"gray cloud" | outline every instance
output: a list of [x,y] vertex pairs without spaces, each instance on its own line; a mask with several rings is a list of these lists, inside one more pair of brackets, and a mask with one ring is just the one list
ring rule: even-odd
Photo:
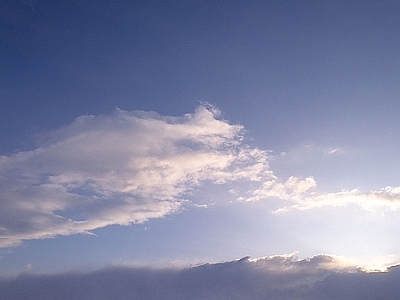
[[299,299],[317,299],[321,300],[346,299],[358,300],[365,299],[397,299],[400,295],[400,288],[398,284],[400,277],[399,267],[391,267],[388,272],[372,273],[366,273],[351,265],[345,264],[336,257],[327,255],[319,255],[307,260],[298,260],[291,255],[269,257],[253,260],[246,258],[240,260],[215,264],[208,264],[182,269],[157,269],[118,267],[101,270],[86,274],[74,273],[51,275],[38,275],[22,274],[15,278],[0,280],[0,298],[13,300],[34,299],[172,299],[219,299],[274,299],[278,300]]

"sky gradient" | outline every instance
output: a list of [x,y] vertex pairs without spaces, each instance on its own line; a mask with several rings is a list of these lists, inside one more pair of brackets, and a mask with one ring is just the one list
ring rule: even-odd
[[[149,278],[167,276],[163,272],[178,272],[177,279],[190,282],[200,264],[209,263],[209,277],[225,266],[262,270],[261,279],[275,257],[283,265],[306,265],[320,270],[312,290],[298,291],[304,297],[322,296],[320,288],[344,283],[341,276],[355,275],[354,283],[363,285],[366,270],[382,270],[400,263],[398,231],[400,224],[399,140],[400,82],[400,4],[396,1],[76,1],[0,0],[0,100],[0,269],[3,276],[19,276],[28,282],[60,279],[43,274],[85,274],[85,281],[122,272],[147,272]],[[0,293],[10,291],[19,284],[5,279],[0,282]],[[335,262],[335,267],[309,263],[321,260]],[[395,267],[381,276],[399,276]],[[273,294],[272,289],[259,292],[264,296]],[[329,277],[330,271],[339,273],[338,278]]]

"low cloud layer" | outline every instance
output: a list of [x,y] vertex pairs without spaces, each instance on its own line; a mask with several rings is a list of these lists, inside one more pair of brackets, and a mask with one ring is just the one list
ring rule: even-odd
[[221,185],[234,182],[247,186],[251,183],[252,188],[235,196],[240,201],[258,201],[272,198],[282,200],[281,211],[293,208],[306,209],[329,205],[344,205],[355,203],[367,209],[378,207],[398,208],[400,201],[400,188],[387,188],[381,191],[364,193],[358,191],[316,194],[316,181],[311,177],[303,179],[293,176],[285,180],[278,179],[269,167],[269,152],[247,146],[243,142],[244,128],[240,125],[233,125],[219,118],[219,110],[207,104],[199,106],[194,113],[178,117],[161,116],[155,113],[141,112],[129,112],[117,109],[110,115],[79,117],[70,125],[43,136],[35,149],[0,157],[0,247],[14,246],[27,239],[38,239],[77,233],[89,233],[95,229],[114,224],[125,225],[142,222],[177,212],[189,201],[190,194],[206,182]]
[[210,300],[215,299],[221,300],[226,299],[261,299],[292,300],[296,299],[321,300],[351,299],[355,300],[376,299],[397,299],[400,295],[400,272],[399,267],[389,268],[388,272],[372,273],[365,272],[337,257],[326,255],[319,255],[307,260],[298,260],[292,255],[267,257],[253,260],[246,258],[240,260],[216,264],[208,264],[182,269],[164,269],[158,270],[143,268],[134,268],[120,267],[105,269],[86,274],[75,273],[52,275],[37,275],[21,274],[17,278],[0,280],[0,298],[12,300],[35,299],[167,299],[181,300],[204,299]]

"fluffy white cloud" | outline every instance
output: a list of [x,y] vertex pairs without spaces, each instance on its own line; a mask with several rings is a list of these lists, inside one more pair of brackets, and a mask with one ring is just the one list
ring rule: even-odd
[[165,216],[180,210],[192,191],[206,182],[220,185],[236,182],[238,188],[226,190],[245,191],[236,198],[242,201],[257,201],[267,199],[283,200],[279,211],[295,208],[307,209],[325,206],[341,206],[353,203],[370,210],[380,207],[395,209],[400,207],[400,188],[391,188],[364,193],[357,190],[346,192],[316,194],[316,181],[311,177],[303,179],[293,176],[284,181],[274,175],[269,166],[270,152],[243,145],[244,126],[231,124],[219,118],[219,110],[207,104],[199,106],[194,113],[178,117],[170,117],[141,111],[129,112],[117,109],[110,115],[79,117],[70,125],[47,134],[33,150],[16,153],[10,156],[0,156],[0,247],[14,246],[27,239],[37,239],[77,233],[89,233],[94,229],[113,224],[127,225]]
[[129,112],[117,109],[109,116],[82,116],[70,125],[47,135],[34,150],[22,152],[0,158],[0,247],[17,244],[22,240],[89,232],[94,229],[113,224],[126,225],[164,216],[179,210],[186,198],[185,194],[206,181],[218,184],[239,180],[259,181],[272,176],[268,165],[266,152],[241,145],[243,136],[243,126],[233,125],[218,118],[219,111],[214,107],[202,105],[194,113],[178,117],[171,117],[145,112]]

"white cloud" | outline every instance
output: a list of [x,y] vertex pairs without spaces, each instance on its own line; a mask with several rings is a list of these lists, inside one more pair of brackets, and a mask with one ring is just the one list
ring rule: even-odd
[[32,239],[86,232],[112,224],[126,225],[164,216],[179,211],[187,193],[205,181],[221,184],[237,180],[259,181],[271,175],[267,161],[267,153],[258,149],[253,149],[242,145],[243,129],[242,125],[233,125],[217,118],[219,113],[215,107],[202,105],[194,113],[178,117],[161,116],[154,113],[124,111],[117,108],[111,116],[82,116],[70,125],[47,135],[35,149],[0,158],[0,196],[2,200],[0,210],[0,247],[15,245],[25,239]]
[[[354,203],[368,210],[379,208],[399,209],[400,203],[400,188],[385,188],[380,191],[362,192],[357,190],[332,193],[317,193],[317,184],[313,177],[301,178],[293,175],[284,181],[274,175],[269,166],[270,152],[243,145],[244,126],[231,124],[218,118],[219,112],[215,107],[203,104],[193,113],[178,117],[161,116],[155,113],[141,112],[129,112],[117,109],[110,115],[79,117],[70,125],[48,134],[43,138],[35,149],[0,157],[0,247],[14,246],[27,239],[38,239],[77,233],[89,233],[95,229],[114,224],[125,225],[144,222],[149,219],[162,217],[181,210],[191,192],[206,182],[220,185],[235,182],[235,186],[229,185],[226,195],[233,195],[228,191],[235,191],[236,198],[241,201],[256,201],[272,199],[282,200],[280,211],[291,209],[308,209],[326,206],[343,206]],[[202,201],[193,205],[208,205]]]
[[316,198],[306,199],[305,206],[316,207],[325,205],[338,206],[342,206],[350,204],[356,204],[366,210],[370,211],[374,211],[380,208],[386,208],[392,210],[396,210],[400,208],[400,191],[399,187],[392,188],[388,187],[377,191],[362,192],[357,189],[350,191],[344,191],[336,193],[329,193],[317,196]]
[[264,181],[260,186],[260,187],[251,192],[251,196],[246,198],[242,197],[238,200],[251,201],[258,201],[264,199],[271,198],[275,198],[291,202],[303,200],[304,195],[313,191],[316,187],[316,183],[314,179],[310,177],[303,179],[293,176],[289,177],[287,181],[285,182],[280,181],[277,177],[271,174],[272,179]]
[[302,209],[302,210],[319,208],[324,206],[339,207],[347,206],[352,204],[357,205],[366,211],[375,212],[382,209],[395,210],[400,209],[400,187],[386,187],[386,188],[376,191],[363,192],[356,189],[349,191],[342,191],[334,193],[329,193],[317,194],[313,193],[299,197],[292,197],[289,204],[277,210],[278,213],[292,209]]
[[[330,206],[331,207],[342,207],[350,205],[356,205],[367,211],[374,212],[385,210],[396,210],[400,209],[400,187],[393,187],[389,186],[378,190],[362,191],[356,188],[351,190],[344,190],[336,192],[319,192],[317,183],[312,176],[304,178],[296,176],[291,176],[285,181],[277,177],[271,172],[269,178],[262,181],[258,187],[250,191],[246,197],[240,197],[239,200],[244,201],[257,201],[274,198],[282,201],[283,205],[275,212],[284,212],[293,209],[299,209],[304,210],[309,209],[313,209]],[[326,153],[331,154],[345,151],[341,149],[334,149]],[[307,150],[312,148],[308,145]],[[287,155],[281,155],[281,158]]]

